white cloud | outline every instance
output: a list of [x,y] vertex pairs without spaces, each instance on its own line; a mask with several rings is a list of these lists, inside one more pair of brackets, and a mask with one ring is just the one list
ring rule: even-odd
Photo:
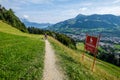
[[74,9],[71,9],[67,10],[63,10],[60,14],[68,16],[68,15],[71,16],[75,15],[79,13],[79,11]]
[[80,12],[84,12],[87,11],[87,8],[85,7],[79,9]]
[[0,0],[0,4],[2,1],[3,0]]
[[23,18],[28,19],[30,17],[27,15],[23,15]]
[[60,2],[66,2],[70,0],[68,0],[56,0]]
[[48,4],[52,2],[54,0],[27,0],[21,1],[23,0],[19,1],[26,4],[30,3],[39,4]]
[[96,13],[103,14],[109,14],[120,15],[120,6],[116,6],[114,7],[101,7],[97,9],[96,8]]
[[119,3],[120,3],[120,0],[116,0],[112,3],[116,3],[114,4]]
[[25,4],[33,3],[34,4],[48,4],[53,3],[51,2],[55,0],[18,0],[20,1],[16,0],[0,0],[1,3],[8,3],[16,5]]
[[80,5],[85,6],[92,6],[94,4],[91,2],[86,2],[88,3],[83,3]]

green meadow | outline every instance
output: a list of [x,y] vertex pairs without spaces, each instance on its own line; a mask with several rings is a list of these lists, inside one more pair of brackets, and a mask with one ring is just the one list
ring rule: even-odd
[[1,21],[0,22],[0,80],[35,80],[42,79],[42,76],[44,64],[44,58],[45,48],[44,50],[45,44],[43,38],[43,36],[39,35],[31,35],[26,33],[22,33],[22,32]]

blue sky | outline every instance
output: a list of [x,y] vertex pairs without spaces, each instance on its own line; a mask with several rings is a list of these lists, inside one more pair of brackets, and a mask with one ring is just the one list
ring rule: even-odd
[[6,9],[12,8],[16,15],[20,18],[25,18],[29,20],[29,21],[41,23],[55,23],[66,20],[67,19],[73,18],[79,14],[91,15],[92,14],[109,14],[120,15],[120,0],[0,0],[0,4],[6,8],[8,8]]

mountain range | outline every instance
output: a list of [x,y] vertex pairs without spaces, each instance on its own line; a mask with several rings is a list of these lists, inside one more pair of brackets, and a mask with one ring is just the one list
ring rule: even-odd
[[53,24],[47,23],[43,23],[31,22],[29,20],[21,18],[21,21],[28,27],[32,27],[41,28],[45,28],[52,25]]
[[80,14],[78,15],[74,18],[70,19],[60,22],[46,28],[49,30],[57,31],[58,32],[68,34],[78,34],[82,32],[91,32],[89,31],[93,32],[106,33],[116,34],[120,33],[120,16],[116,16],[111,14],[107,14],[101,15],[99,14],[87,15]]

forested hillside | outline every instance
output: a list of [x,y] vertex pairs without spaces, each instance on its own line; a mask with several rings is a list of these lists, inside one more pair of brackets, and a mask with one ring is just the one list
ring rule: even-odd
[[3,8],[0,4],[0,20],[1,20],[11,25],[11,26],[16,28],[22,31],[23,32],[28,32],[26,27],[25,26],[20,20],[14,13],[12,9],[7,10],[4,6]]

